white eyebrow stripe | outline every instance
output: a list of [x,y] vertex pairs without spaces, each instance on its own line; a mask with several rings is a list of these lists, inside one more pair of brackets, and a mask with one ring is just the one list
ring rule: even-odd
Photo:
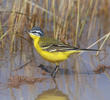
[[42,34],[42,31],[36,30],[32,30],[32,33],[34,33],[34,32]]
[[36,33],[43,33],[41,31],[37,30],[36,29]]

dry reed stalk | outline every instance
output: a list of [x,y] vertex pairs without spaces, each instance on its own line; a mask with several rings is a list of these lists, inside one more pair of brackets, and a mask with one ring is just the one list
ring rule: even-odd
[[[96,0],[95,2],[94,9],[93,7],[91,18],[90,22],[89,26],[90,24],[88,31],[88,40],[90,37],[90,35],[93,29],[95,29],[96,21],[96,16],[95,16],[97,12],[97,8],[99,0]],[[95,19],[95,20],[94,21],[94,19]],[[94,26],[94,27],[93,28],[93,26]]]

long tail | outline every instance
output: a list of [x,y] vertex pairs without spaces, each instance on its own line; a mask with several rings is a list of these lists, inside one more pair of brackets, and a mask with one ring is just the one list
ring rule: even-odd
[[100,51],[102,50],[94,49],[82,49],[78,48],[77,50],[88,51]]
[[102,51],[98,49],[86,49],[74,47],[66,47],[62,49],[58,49],[61,50],[70,51],[68,50],[72,51],[70,50],[78,52],[85,51]]

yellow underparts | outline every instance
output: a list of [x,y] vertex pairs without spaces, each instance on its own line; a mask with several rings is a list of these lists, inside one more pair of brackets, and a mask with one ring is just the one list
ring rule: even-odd
[[76,53],[81,52],[77,50],[78,51],[74,50],[73,51],[71,50],[72,51],[60,52],[50,52],[42,50],[38,43],[40,38],[39,36],[32,36],[31,34],[32,39],[33,37],[34,42],[34,46],[39,54],[46,60],[53,63],[57,63],[56,64],[67,59],[70,55]]

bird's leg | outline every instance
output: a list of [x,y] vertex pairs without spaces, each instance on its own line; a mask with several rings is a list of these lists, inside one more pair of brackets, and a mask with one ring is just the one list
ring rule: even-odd
[[39,67],[46,72],[51,73],[50,69],[49,71],[48,68],[45,67],[45,65],[41,64],[37,67]]
[[59,66],[57,64],[56,66],[52,73],[51,74],[52,78],[55,78],[56,76],[57,71],[58,73]]

